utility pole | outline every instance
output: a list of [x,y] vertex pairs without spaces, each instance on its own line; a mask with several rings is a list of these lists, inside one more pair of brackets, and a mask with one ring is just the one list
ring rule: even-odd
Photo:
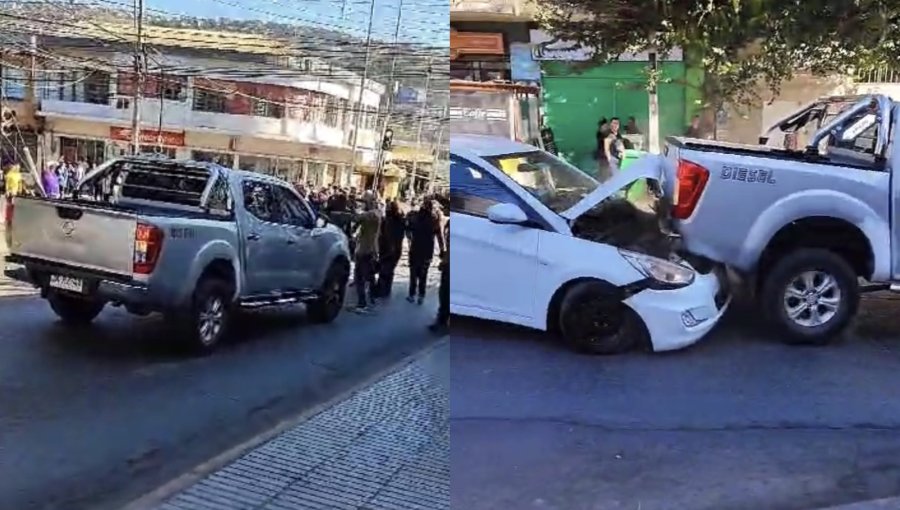
[[143,0],[134,0],[134,20],[136,32],[136,36],[134,52],[134,58],[135,86],[132,101],[132,154],[137,155],[140,151],[141,129],[141,103],[144,84],[144,57],[143,30]]
[[[421,139],[423,127],[428,105],[428,98],[430,89],[432,73],[432,64],[433,56],[429,56],[426,72],[426,79],[424,95],[420,114],[419,124],[417,129],[416,142],[416,151],[421,144]],[[412,177],[410,181],[410,195],[411,197],[415,196],[415,183],[418,173],[418,157],[416,156],[413,162],[412,171]]]
[[389,75],[390,93],[386,107],[386,113],[380,134],[380,136],[377,141],[378,145],[378,155],[376,159],[376,172],[372,187],[373,191],[377,191],[383,176],[383,170],[385,154],[384,145],[384,140],[390,125],[395,96],[398,92],[395,81],[395,73],[397,57],[397,48],[402,15],[403,0],[400,0],[398,7],[398,14],[395,26],[394,39],[394,51],[392,55]]
[[442,146],[446,124],[442,118],[441,122],[435,147],[433,153],[434,153],[431,174],[429,180],[428,192],[433,193],[437,175],[437,167],[442,151]]
[[375,0],[371,0],[368,26],[366,40],[366,46],[364,60],[364,67],[360,82],[360,87],[356,109],[356,114],[351,146],[351,176],[356,174],[357,166],[357,161],[356,152],[358,148],[359,134],[362,119],[365,112],[365,108],[363,104],[364,94],[368,77],[368,73],[371,55],[372,34],[374,22]]

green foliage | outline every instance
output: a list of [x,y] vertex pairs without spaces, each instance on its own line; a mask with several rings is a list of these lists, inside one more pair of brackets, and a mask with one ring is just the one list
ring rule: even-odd
[[[704,93],[709,106],[717,106],[724,102],[745,103],[755,97],[756,84],[761,80],[774,91],[796,71],[805,70],[821,75],[837,72],[846,73],[881,65],[895,65],[900,58],[900,1],[894,0],[542,0],[537,4],[539,24],[558,39],[597,49],[593,61],[600,63],[614,60],[618,54],[655,49],[661,55],[667,55],[674,48],[681,48],[705,71]],[[659,78],[648,72],[649,82]]]

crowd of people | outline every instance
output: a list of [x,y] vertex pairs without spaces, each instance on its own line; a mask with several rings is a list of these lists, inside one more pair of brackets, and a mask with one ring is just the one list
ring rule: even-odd
[[[72,196],[78,183],[90,169],[91,165],[84,161],[73,162],[64,159],[46,164],[41,173],[41,186],[47,196],[51,198],[66,198]],[[27,179],[20,163],[12,160],[5,160],[0,167],[3,177],[0,183],[3,195],[10,198],[31,193],[35,190],[30,189],[26,182],[34,182]]]
[[404,244],[408,243],[407,258],[409,269],[408,302],[420,305],[424,303],[427,291],[428,275],[436,254],[441,258],[438,266],[441,272],[440,297],[440,309],[437,320],[430,328],[436,332],[446,332],[449,318],[449,254],[448,223],[445,212],[448,202],[447,197],[437,194],[424,196],[416,203],[393,200],[383,201],[375,192],[337,186],[315,188],[305,184],[295,184],[298,193],[306,199],[317,212],[323,214],[345,231],[351,240],[351,248],[354,253],[354,273],[353,277],[357,300],[355,312],[368,313],[380,300],[391,297],[396,270],[403,256]]

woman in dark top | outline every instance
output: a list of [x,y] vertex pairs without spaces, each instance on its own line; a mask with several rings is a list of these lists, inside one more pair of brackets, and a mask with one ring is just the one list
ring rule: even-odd
[[428,274],[435,252],[436,240],[442,255],[444,251],[443,226],[439,216],[434,209],[434,202],[429,196],[423,203],[418,211],[411,214],[408,223],[408,227],[410,234],[410,248],[408,257],[410,268],[410,281],[408,301],[423,304],[425,298]]
[[379,275],[377,288],[379,297],[389,297],[392,289],[396,268],[401,257],[406,229],[406,219],[397,202],[393,200],[387,203],[386,212],[379,235]]

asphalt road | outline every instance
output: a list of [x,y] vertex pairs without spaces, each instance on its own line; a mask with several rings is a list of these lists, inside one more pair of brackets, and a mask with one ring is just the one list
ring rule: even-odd
[[207,358],[188,358],[172,340],[172,332],[159,318],[137,318],[115,310],[104,311],[95,326],[80,333],[62,328],[43,301],[33,297],[0,297],[0,509],[113,509],[156,487],[292,415],[334,397],[436,340],[425,329],[433,318],[437,304],[433,296],[421,307],[405,302],[400,295],[369,317],[348,313],[329,326],[309,325],[299,308],[256,313],[240,319],[235,340]]
[[502,508],[560,510],[630,509],[655,510],[808,509],[900,494],[900,321],[900,300],[879,296],[867,299],[854,331],[837,344],[822,348],[789,347],[780,343],[776,335],[758,323],[758,314],[746,306],[736,307],[710,336],[696,346],[677,353],[594,357],[578,355],[536,333],[481,321],[455,319],[451,344],[451,425],[452,507],[474,510]]

